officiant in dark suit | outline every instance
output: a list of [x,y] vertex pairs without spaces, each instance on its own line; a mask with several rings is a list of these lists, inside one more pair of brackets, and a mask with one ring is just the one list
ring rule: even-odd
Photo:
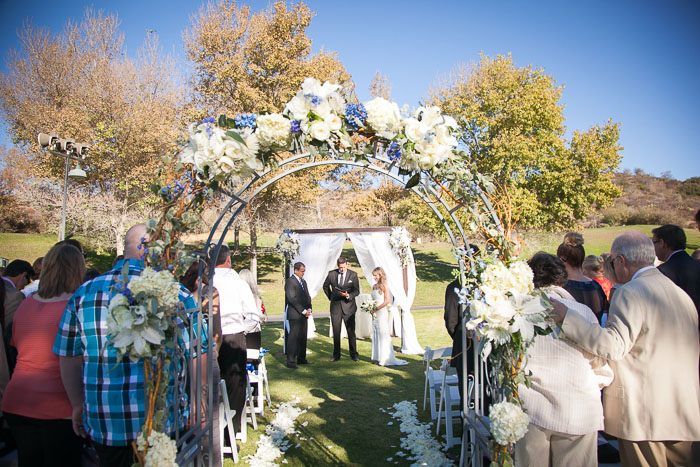
[[330,270],[323,284],[323,290],[330,301],[330,313],[333,332],[334,346],[332,361],[340,360],[341,322],[345,323],[348,338],[350,358],[354,361],[358,361],[359,357],[356,349],[355,316],[357,309],[355,299],[359,294],[359,282],[357,274],[353,271],[348,269],[347,259],[342,256],[337,260],[338,269]]
[[312,312],[312,306],[311,299],[306,282],[303,278],[306,269],[304,263],[298,262],[294,264],[294,273],[285,281],[285,293],[286,315],[289,325],[289,331],[286,344],[286,353],[287,357],[286,364],[288,368],[296,369],[298,364],[308,364],[306,357],[306,353],[308,318]]

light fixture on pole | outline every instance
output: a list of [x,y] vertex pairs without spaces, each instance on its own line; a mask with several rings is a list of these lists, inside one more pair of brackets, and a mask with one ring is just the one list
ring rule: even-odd
[[[76,143],[71,139],[60,139],[56,133],[47,134],[41,132],[38,136],[38,142],[41,147],[46,148],[53,155],[64,157],[65,161],[61,228],[59,234],[59,241],[65,240],[66,208],[68,177],[78,180],[87,178],[87,173],[80,167],[80,161],[85,159],[90,146],[83,143]],[[76,161],[76,167],[69,171],[70,163],[72,160]]]

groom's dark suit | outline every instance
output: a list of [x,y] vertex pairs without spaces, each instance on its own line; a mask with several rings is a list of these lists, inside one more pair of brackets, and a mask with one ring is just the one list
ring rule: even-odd
[[287,318],[290,328],[286,345],[287,363],[290,364],[302,363],[306,362],[306,355],[307,333],[308,320],[303,311],[312,308],[311,300],[306,282],[302,277],[301,284],[299,278],[294,274],[286,280],[285,287],[285,301],[287,312]]
[[[327,277],[323,285],[323,290],[330,301],[330,309],[331,321],[333,332],[334,345],[333,358],[340,359],[340,351],[341,319],[345,324],[348,336],[350,357],[355,359],[358,355],[356,348],[355,321],[355,314],[357,309],[355,299],[359,294],[359,282],[357,274],[354,271],[347,269],[342,284],[339,283],[340,275],[338,269],[334,269],[328,273]],[[340,292],[348,292],[348,298],[343,297]]]

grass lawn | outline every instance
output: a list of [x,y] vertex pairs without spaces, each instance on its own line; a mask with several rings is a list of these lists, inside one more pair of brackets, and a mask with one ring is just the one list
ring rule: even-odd
[[[292,446],[301,443],[300,447],[291,447],[284,456],[290,466],[325,465],[378,465],[391,456],[400,465],[409,465],[408,461],[396,455],[400,448],[401,433],[398,424],[386,425],[394,419],[379,410],[402,400],[417,400],[419,419],[425,423],[430,419],[429,410],[422,411],[424,382],[422,356],[397,354],[397,358],[408,360],[409,365],[396,367],[382,367],[370,362],[371,344],[370,339],[358,340],[359,363],[353,362],[348,355],[346,338],[342,342],[342,356],[340,361],[331,363],[333,341],[328,336],[329,319],[316,319],[318,337],[308,341],[310,365],[300,366],[298,370],[290,370],[284,367],[285,358],[279,355],[282,351],[282,323],[269,323],[263,331],[263,346],[271,351],[266,356],[273,404],[290,400],[294,395],[301,398],[300,408],[312,407],[297,419],[296,428],[302,433],[291,437]],[[414,312],[418,339],[421,345],[436,348],[451,345],[451,341],[445,330],[441,310]],[[255,443],[275,414],[266,409],[264,418],[258,418],[259,429],[255,433],[249,424],[247,444],[240,446],[242,456],[253,454],[256,449]],[[400,347],[400,339],[394,338],[394,348]],[[233,466],[232,460],[228,459],[224,465]],[[459,452],[459,448],[454,446],[453,451]],[[298,436],[308,438],[299,441]]]
[[[441,307],[443,303],[445,287],[453,278],[453,272],[456,268],[450,245],[444,242],[413,244],[418,280],[414,307],[428,306]],[[258,279],[268,313],[274,315],[283,313],[284,302],[282,266],[281,258],[277,255],[259,255],[258,260]],[[33,262],[36,257],[43,256],[56,240],[54,235],[12,234],[0,233],[0,256],[11,260],[19,258]],[[639,230],[650,235],[654,226],[640,225],[635,226],[611,227],[587,230],[583,232],[587,254],[598,254],[608,251],[614,238],[622,232],[628,230]],[[542,250],[554,254],[563,237],[563,233],[528,233],[524,236],[526,240],[521,256],[527,258],[536,252]],[[88,266],[103,272],[111,267],[113,254],[98,252],[86,248]],[[348,258],[350,268],[358,273],[363,291],[369,290],[369,286],[361,270],[351,243],[346,241],[342,254]],[[694,229],[686,229],[689,253],[700,246],[700,232]],[[318,312],[328,311],[328,301],[323,293],[319,293],[313,300],[314,310]],[[248,255],[238,255],[232,257],[234,269],[250,268]],[[265,247],[275,246],[277,235],[267,233],[259,236],[259,245]],[[248,239],[242,231],[241,246],[249,245]],[[192,244],[201,248],[196,239]],[[231,242],[233,236],[229,235],[226,240]]]

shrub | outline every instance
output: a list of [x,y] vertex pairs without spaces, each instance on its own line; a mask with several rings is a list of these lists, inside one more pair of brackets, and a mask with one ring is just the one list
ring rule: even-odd
[[683,182],[677,190],[685,197],[689,197],[700,196],[700,177],[691,177]]

